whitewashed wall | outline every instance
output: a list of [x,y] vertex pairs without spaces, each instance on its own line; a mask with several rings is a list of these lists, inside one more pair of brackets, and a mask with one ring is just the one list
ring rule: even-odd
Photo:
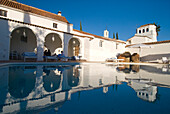
[[[59,30],[64,32],[58,32],[45,29],[36,27],[35,26],[27,25],[10,21],[1,20],[0,24],[3,26],[0,28],[0,32],[3,33],[0,38],[1,39],[3,40],[0,51],[1,53],[2,51],[2,55],[0,55],[0,60],[9,60],[10,46],[10,38],[9,36],[11,35],[12,31],[19,27],[24,27],[28,28],[32,30],[36,37],[37,43],[37,49],[38,61],[42,61],[43,59],[43,50],[45,38],[48,34],[53,33],[59,34],[60,37],[62,41],[62,47],[66,56],[68,55],[68,44],[70,39],[73,38],[77,38],[80,42],[80,53],[82,54],[82,58],[86,59],[88,61],[105,61],[107,58],[116,57],[118,53],[123,53],[125,50],[125,44],[120,43],[112,41],[105,40],[98,38],[96,38],[92,35],[83,34],[79,32],[73,31],[73,25],[55,20],[50,18],[45,17],[30,13],[26,12],[13,8],[0,5],[0,8],[7,11],[8,12],[7,17],[8,18],[14,20],[16,20],[22,22],[29,23],[45,27],[54,29],[53,27],[53,23],[57,23],[59,27],[55,30]],[[99,42],[102,41],[102,47],[99,47]],[[77,35],[87,36],[86,37],[82,37],[76,36]],[[91,41],[90,38],[94,38]],[[68,34],[69,33],[74,33],[72,34]],[[75,37],[73,34],[76,34]],[[65,32],[67,33],[62,33]]]
[[138,36],[134,36],[131,40],[126,43],[130,45],[131,44],[136,44],[143,43],[152,42],[152,39],[151,39],[147,37],[146,37],[142,36],[144,37]]
[[[152,40],[152,42],[156,42],[157,41],[157,37],[156,26],[154,25],[146,25],[148,26],[139,27],[137,30],[137,34],[135,35],[141,35],[150,37]],[[147,29],[148,27],[149,31],[147,33]],[[139,33],[139,30],[141,30],[141,33]],[[143,32],[143,30],[144,28],[145,32]]]
[[[90,46],[89,51],[90,49],[90,55],[89,60],[92,61],[105,61],[107,58],[116,57],[118,53],[124,52],[124,45],[120,43],[118,43],[117,48],[116,50],[116,42],[104,40],[96,38],[97,39],[94,39],[90,41]],[[104,42],[102,43],[102,47],[99,46],[100,41]]]
[[68,29],[70,33],[71,32],[73,31],[73,26],[72,24],[68,24],[64,22],[53,19],[46,17],[38,15],[31,13],[25,12],[21,10],[9,7],[8,7],[1,5],[0,4],[0,9],[6,10],[7,12],[7,16],[10,20],[11,19],[23,22],[34,24],[45,27],[55,29],[53,27],[53,23],[56,23],[57,24],[57,28],[55,28],[56,30],[60,30],[66,32],[68,32]]
[[162,57],[170,57],[170,43],[163,43],[161,44],[155,44],[149,45],[152,47],[150,48],[140,48],[142,49],[136,48],[127,48],[125,49],[131,53],[131,54],[136,53],[140,54],[138,53],[140,53],[141,59],[141,61],[150,61],[161,62]]
[[8,60],[9,58],[9,44],[10,40],[9,37],[10,34],[9,30],[8,21],[4,20],[0,20],[0,60]]
[[[85,52],[81,54],[85,55],[83,57],[88,61],[106,61],[107,58],[115,57],[119,54],[125,52],[125,44],[123,43],[111,41],[98,38],[93,37],[95,36],[85,34],[78,32],[74,31],[74,34],[86,36],[88,37],[86,38],[80,38],[80,40],[82,43],[82,48],[84,51]],[[99,46],[100,41],[102,41],[102,47]],[[93,38],[91,41],[90,38],[87,38],[89,37]]]

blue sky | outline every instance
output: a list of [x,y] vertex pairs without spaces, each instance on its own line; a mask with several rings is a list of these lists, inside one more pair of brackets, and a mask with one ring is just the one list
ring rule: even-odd
[[16,0],[19,2],[25,4],[45,10],[54,13],[58,14],[56,13],[60,10],[62,12],[62,16],[66,17],[68,21],[74,25],[74,29],[78,29],[79,30],[80,21],[81,19],[83,30],[83,31],[91,33],[96,35],[103,36],[103,31],[107,28],[110,33],[110,37],[112,38],[114,33],[118,32],[119,34],[119,39],[122,40],[126,40],[134,35],[136,31],[136,28],[141,26],[142,25],[155,22],[159,24],[161,27],[161,32],[160,32],[158,37],[158,41],[169,40],[170,40],[170,0],[115,0],[47,0]]

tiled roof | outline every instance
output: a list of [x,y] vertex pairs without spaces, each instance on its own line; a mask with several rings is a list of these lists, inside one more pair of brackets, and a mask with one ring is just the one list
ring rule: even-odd
[[74,29],[72,30],[83,34],[94,36],[96,38],[98,38],[106,40],[113,41],[121,43],[125,43],[125,42],[120,40],[108,38],[96,35],[82,31]]
[[[159,44],[166,43],[170,43],[170,40],[166,40],[164,41],[152,42],[144,43],[142,44],[150,45]],[[137,44],[132,44],[130,45],[126,45],[126,47],[133,46],[131,45],[135,45]]]
[[45,11],[34,7],[19,3],[14,1],[4,0],[0,0],[0,4],[10,7],[22,10],[28,12],[43,16],[58,20],[64,22],[68,23],[67,19],[65,17],[56,15],[56,14]]
[[153,24],[146,24],[141,26],[138,28],[143,27],[150,25],[155,25]]

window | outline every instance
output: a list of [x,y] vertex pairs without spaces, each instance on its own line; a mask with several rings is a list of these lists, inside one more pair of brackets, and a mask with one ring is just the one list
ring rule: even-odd
[[139,92],[139,95],[141,95],[141,92]]
[[3,10],[0,9],[0,16],[8,17],[7,16],[7,11]]
[[118,45],[120,44],[116,43],[116,49],[118,49]]
[[99,43],[99,47],[102,47],[103,43],[102,45],[103,41],[100,41]]
[[145,33],[145,29],[143,29],[143,33]]
[[148,29],[147,27],[146,32],[149,32],[149,28]]
[[148,99],[148,94],[146,92],[146,96]]
[[57,24],[55,23],[53,23],[53,28],[57,28]]
[[139,30],[139,35],[141,32],[141,30]]

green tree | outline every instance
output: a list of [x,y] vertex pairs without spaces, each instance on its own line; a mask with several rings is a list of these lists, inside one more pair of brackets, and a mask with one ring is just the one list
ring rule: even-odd
[[154,22],[155,23],[151,23],[154,24],[156,27],[157,37],[159,34],[161,26]]
[[82,31],[82,25],[80,20],[80,31]]
[[119,39],[118,36],[118,31],[116,34],[116,39],[118,40]]
[[113,33],[113,39],[115,39],[115,33]]

